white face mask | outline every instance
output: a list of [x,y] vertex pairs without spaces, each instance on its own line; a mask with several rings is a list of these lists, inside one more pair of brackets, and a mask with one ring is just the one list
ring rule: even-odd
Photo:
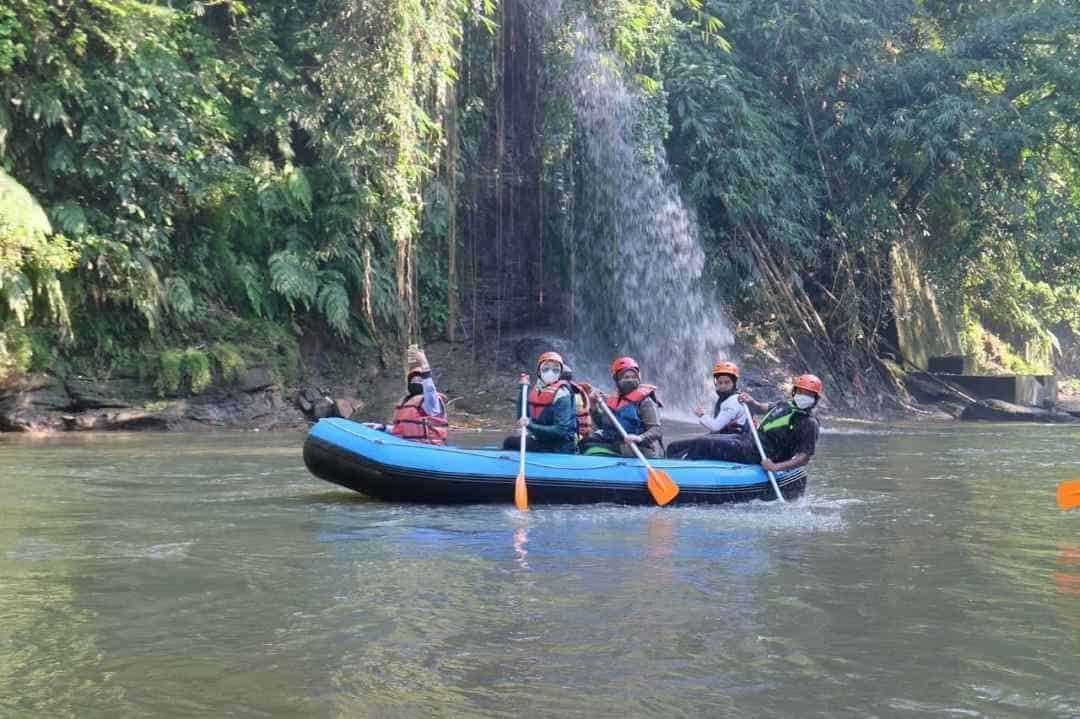
[[794,402],[797,408],[804,410],[808,409],[813,406],[816,401],[816,398],[810,395],[803,394],[795,394],[794,398]]
[[546,385],[551,384],[557,381],[561,375],[561,367],[556,364],[545,364],[541,366],[539,375],[542,382]]

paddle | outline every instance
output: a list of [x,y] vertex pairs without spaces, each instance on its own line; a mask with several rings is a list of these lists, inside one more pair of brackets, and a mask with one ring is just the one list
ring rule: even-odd
[[[767,459],[752,417],[747,410],[747,421],[755,443],[760,454],[763,459]],[[787,503],[782,495],[772,471],[767,471],[768,478],[775,492],[777,499],[782,503]]]
[[1060,483],[1057,489],[1057,503],[1060,508],[1064,510],[1072,509],[1080,507],[1080,479],[1070,480]]
[[[519,471],[515,480],[514,501],[517,509],[523,511],[528,510],[528,502],[525,475],[525,463],[527,428],[523,426],[520,432],[520,438]],[[521,385],[522,413],[521,418],[525,420],[528,416],[528,404],[527,400],[529,381],[529,375],[522,374],[520,380]]]
[[672,501],[679,492],[679,487],[667,472],[655,469],[644,456],[636,444],[626,441],[627,433],[601,396],[599,403],[609,419],[618,430],[624,440],[631,448],[637,457],[644,465],[647,471],[647,487],[657,504],[662,506]]

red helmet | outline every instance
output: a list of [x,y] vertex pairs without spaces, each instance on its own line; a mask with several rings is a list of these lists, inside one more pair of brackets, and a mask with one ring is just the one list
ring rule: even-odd
[[613,377],[617,378],[621,372],[631,369],[638,371],[640,374],[640,368],[637,362],[632,357],[624,356],[615,359],[611,366],[611,373]]
[[549,351],[541,354],[538,359],[536,364],[537,368],[545,362],[551,361],[558,362],[561,366],[565,367],[565,363],[561,355],[553,351]]
[[731,375],[735,379],[739,378],[739,367],[733,363],[725,361],[721,361],[714,365],[712,372],[714,376],[721,374]]
[[823,384],[820,378],[812,374],[804,374],[797,377],[793,380],[793,387],[814,393],[816,395],[821,395],[823,388]]

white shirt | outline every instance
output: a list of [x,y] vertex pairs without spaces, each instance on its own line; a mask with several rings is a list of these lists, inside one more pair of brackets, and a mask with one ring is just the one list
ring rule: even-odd
[[744,425],[748,420],[748,416],[746,406],[738,401],[738,394],[736,393],[728,397],[721,404],[718,412],[713,418],[703,414],[698,421],[711,432],[720,432],[732,422],[736,421]]

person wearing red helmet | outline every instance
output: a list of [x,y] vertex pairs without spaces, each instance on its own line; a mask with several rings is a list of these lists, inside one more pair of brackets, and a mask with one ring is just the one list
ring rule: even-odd
[[738,434],[747,431],[748,414],[744,404],[739,401],[737,391],[739,368],[733,362],[719,361],[713,368],[713,382],[717,397],[711,415],[706,413],[704,406],[698,405],[695,410],[699,423],[709,431],[707,435],[674,442],[668,446],[667,457],[698,458],[698,446],[703,445],[702,451],[707,453],[710,439],[716,435],[725,435]]
[[611,371],[618,393],[604,397],[595,392],[593,398],[594,403],[604,401],[627,433],[625,442],[606,414],[598,407],[594,414],[594,425],[599,428],[590,444],[590,453],[604,453],[602,448],[610,448],[611,452],[633,457],[633,451],[626,443],[635,443],[645,457],[663,457],[662,429],[659,410],[662,405],[657,396],[655,386],[641,383],[638,363],[632,357],[624,356],[613,360]]
[[[526,451],[576,454],[578,426],[571,387],[561,376],[566,363],[558,353],[549,351],[541,354],[536,363],[537,381],[528,393],[527,417],[519,418],[518,426],[527,428]],[[502,447],[507,450],[520,450],[520,435],[516,434],[505,439]],[[519,417],[524,414],[519,406]]]
[[815,452],[820,426],[812,411],[819,401],[823,388],[821,380],[813,374],[804,374],[794,378],[791,399],[771,405],[757,401],[745,392],[738,395],[739,401],[760,412],[766,412],[758,426],[758,432],[766,457],[762,458],[755,444],[751,433],[715,437],[699,456],[685,457],[692,459],[717,459],[760,465],[766,470],[775,472],[797,468],[807,464]]

